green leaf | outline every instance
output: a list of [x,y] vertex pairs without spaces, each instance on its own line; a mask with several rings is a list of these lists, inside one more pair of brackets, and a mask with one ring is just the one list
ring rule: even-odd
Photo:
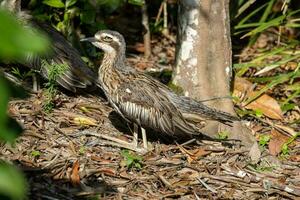
[[143,168],[142,167],[141,163],[143,158],[137,155],[132,153],[127,150],[123,150],[121,153],[121,154],[123,157],[127,167],[130,168],[134,166],[135,167],[139,169]]
[[[9,99],[9,95],[10,93],[8,89],[7,84],[2,76],[0,79],[0,94],[1,92],[0,101],[0,125],[4,126],[4,124],[7,120],[7,104]],[[0,135],[2,131],[3,132],[1,129],[0,133]]]
[[259,140],[259,145],[263,147],[267,144],[268,144],[269,140],[270,142],[271,136],[269,135],[260,135]]
[[0,59],[10,60],[23,59],[30,53],[42,53],[46,51],[48,46],[49,42],[46,37],[32,28],[26,28],[22,27],[15,17],[8,13],[0,9],[0,31],[1,35],[0,40]]
[[281,105],[281,110],[285,112],[286,111],[287,111],[291,110],[295,108],[296,104],[292,103],[288,103],[284,104],[282,107]]
[[145,4],[145,1],[143,0],[129,0],[128,3],[139,6],[141,6]]
[[0,140],[2,140],[7,141],[11,143],[14,142],[17,137],[21,134],[23,130],[21,126],[13,119],[10,117],[6,117],[8,118],[4,121],[5,122],[1,121],[0,126]]
[[40,156],[41,155],[40,151],[33,150],[31,153],[31,156],[36,157]]
[[9,99],[10,96],[13,91],[9,90],[14,87],[13,86],[9,86],[13,83],[6,81],[1,75],[0,78],[0,95],[1,93],[0,100],[0,139],[6,141],[10,142],[14,142],[15,138],[21,134],[22,133],[22,129],[20,125],[13,119],[7,116],[7,106]]
[[78,0],[66,0],[66,3],[65,1],[66,8],[68,8],[75,4],[77,1]]
[[290,150],[288,146],[288,144],[284,143],[281,148],[281,154],[284,155],[288,155],[290,151]]
[[87,24],[94,24],[95,22],[96,15],[96,11],[90,4],[86,4],[85,6],[84,4],[84,8],[81,12],[80,17],[82,23]]
[[261,110],[257,109],[255,111],[255,115],[260,118],[263,116],[263,112]]
[[43,3],[49,6],[57,8],[64,8],[65,7],[64,3],[60,0],[43,0]]
[[229,136],[229,132],[227,131],[221,131],[223,132],[219,132],[218,135],[218,139],[223,140],[227,139]]
[[0,194],[4,196],[9,197],[9,199],[17,200],[20,199],[24,199],[26,192],[26,184],[24,176],[20,173],[21,172],[11,165],[7,164],[3,162],[0,162]]

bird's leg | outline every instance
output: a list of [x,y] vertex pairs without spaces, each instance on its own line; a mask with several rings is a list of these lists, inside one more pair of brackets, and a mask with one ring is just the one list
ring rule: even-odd
[[148,145],[146,131],[143,127],[141,127],[142,135],[143,142],[143,146],[147,151],[148,149]]
[[39,81],[37,76],[34,72],[32,76],[33,84],[33,91],[36,92],[39,90]]
[[136,147],[137,149],[138,145],[138,125],[134,123],[133,138],[133,143],[134,147]]
[[115,137],[104,134],[100,134],[96,132],[85,130],[87,131],[83,131],[78,134],[72,136],[79,137],[77,136],[88,135],[98,137],[104,139],[108,141],[104,142],[105,144],[119,147],[127,149],[143,154],[148,152],[144,150],[146,149],[136,147],[135,144],[124,141],[120,139],[116,138]]

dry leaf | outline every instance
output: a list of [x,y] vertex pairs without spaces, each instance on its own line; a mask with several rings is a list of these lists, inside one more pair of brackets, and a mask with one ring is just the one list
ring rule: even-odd
[[281,148],[284,143],[290,138],[282,134],[274,129],[272,129],[271,132],[271,138],[269,144],[269,150],[270,154],[274,156],[278,155],[281,151]]
[[189,151],[180,145],[178,145],[179,149],[186,155],[187,159],[187,160],[189,164],[193,162],[192,161],[196,160],[200,157],[201,157],[210,153],[210,152],[204,149],[200,148],[190,151]]
[[79,164],[78,160],[76,160],[73,165],[72,168],[71,174],[70,176],[70,180],[73,186],[76,186],[80,184],[79,168]]
[[[258,110],[262,111],[264,115],[270,118],[279,120],[283,118],[283,115],[280,107],[277,101],[273,98],[268,95],[264,94],[246,106],[245,107],[245,108],[253,110]],[[255,92],[251,92],[250,96],[253,96],[257,93]]]
[[73,121],[76,125],[85,126],[97,126],[97,120],[94,119],[89,117],[81,116],[76,116],[78,117],[74,117]]
[[291,155],[289,158],[291,161],[296,162],[300,162],[300,155]]
[[203,148],[200,148],[196,149],[191,151],[191,152],[193,155],[192,156],[195,160],[206,155],[210,154],[211,152],[212,151],[208,151]]
[[233,96],[241,97],[248,93],[249,91],[250,93],[253,89],[253,84],[249,81],[243,78],[237,77],[236,77],[234,81],[234,87]]
[[279,129],[282,130],[287,133],[291,135],[292,136],[294,136],[298,133],[292,128],[287,126],[275,124],[274,126]]
[[106,175],[115,176],[116,174],[116,170],[111,168],[101,168],[103,169],[98,169],[99,171],[100,172]]
[[[255,100],[244,107],[247,109],[255,110],[259,110],[266,116],[273,119],[279,119],[279,120],[283,118],[283,114],[279,105],[277,101],[273,98],[266,94],[263,94]],[[257,94],[257,92],[253,91],[252,92],[253,85],[252,83],[243,78],[236,77],[234,85],[234,90],[233,95],[236,96],[242,96],[246,95],[247,96],[243,98],[245,99],[250,98]]]

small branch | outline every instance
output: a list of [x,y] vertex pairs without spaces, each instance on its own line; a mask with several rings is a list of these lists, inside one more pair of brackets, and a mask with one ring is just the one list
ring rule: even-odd
[[144,35],[144,45],[145,49],[144,54],[145,58],[149,58],[151,54],[151,37],[149,25],[149,20],[148,18],[147,5],[145,0],[144,3],[141,8],[142,12],[142,23],[146,31],[146,33]]
[[155,26],[157,26],[158,25],[160,17],[161,17],[161,12],[162,14],[164,2],[162,2],[159,9],[157,16],[156,15]]
[[163,10],[164,18],[163,25],[163,29],[162,31],[163,35],[167,36],[169,35],[168,24],[168,18],[167,5],[167,1],[165,0],[163,2]]

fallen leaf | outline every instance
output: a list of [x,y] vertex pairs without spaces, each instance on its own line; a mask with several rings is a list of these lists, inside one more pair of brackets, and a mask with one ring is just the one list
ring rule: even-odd
[[279,129],[280,129],[289,134],[292,136],[294,136],[298,133],[292,128],[287,126],[279,125],[275,124],[274,126]]
[[193,180],[197,177],[199,176],[199,172],[193,169],[188,168],[184,168],[178,171],[177,172],[178,176],[182,178],[187,179]]
[[[245,108],[253,110],[260,110],[266,116],[272,119],[277,119],[279,120],[283,118],[283,115],[280,106],[276,100],[268,95],[264,94],[252,102],[245,106]],[[255,92],[251,92],[250,97],[255,95],[257,93]]]
[[190,164],[192,161],[200,159],[199,158],[199,157],[203,157],[204,155],[208,155],[210,152],[202,148],[200,148],[193,150],[189,151],[180,145],[177,145],[182,152],[183,153],[186,155],[188,163]]
[[200,148],[190,151],[192,154],[192,158],[193,156],[195,160],[199,158],[207,155],[211,153],[211,151],[208,151],[203,148]]
[[74,117],[73,121],[76,125],[85,126],[97,126],[97,120],[94,119],[89,117],[81,116],[77,116],[79,117]]
[[278,155],[281,151],[282,145],[290,138],[286,136],[277,131],[278,130],[272,129],[271,132],[271,138],[269,144],[269,150],[270,154],[274,156]]
[[[279,104],[278,103],[275,99],[270,96],[266,94],[264,94],[259,97],[244,107],[247,109],[254,110],[254,111],[258,110],[262,112],[264,115],[272,119],[277,119],[279,120],[283,118],[283,114]],[[248,99],[256,95],[258,93],[255,91],[253,91],[254,85],[249,81],[243,78],[237,77],[235,78],[233,95],[236,96],[241,97],[241,99]]]
[[242,100],[243,98],[243,96],[248,95],[246,94],[250,92],[253,91],[253,84],[249,81],[244,78],[238,77],[236,77],[234,81],[234,87],[233,96],[241,97]]
[[102,169],[98,169],[98,171],[106,175],[111,175],[109,176],[114,175],[112,176],[116,175],[116,170],[115,169],[107,168],[100,168]]
[[70,176],[70,180],[73,186],[76,186],[80,184],[79,168],[79,164],[78,160],[76,160],[73,165],[72,168],[71,174]]
[[291,161],[296,162],[300,162],[300,155],[291,155],[289,158]]

